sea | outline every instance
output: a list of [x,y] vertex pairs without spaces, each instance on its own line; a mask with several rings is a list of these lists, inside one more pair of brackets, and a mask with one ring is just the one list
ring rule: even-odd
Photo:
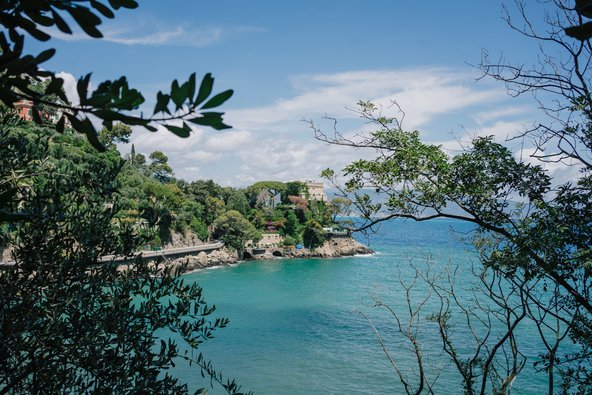
[[[398,220],[383,223],[373,234],[354,236],[376,252],[371,255],[326,259],[279,259],[272,261],[247,261],[235,265],[203,270],[184,275],[185,280],[200,283],[207,302],[216,306],[215,317],[229,317],[230,326],[216,331],[213,338],[200,346],[200,350],[226,378],[236,379],[244,391],[270,395],[351,394],[405,394],[404,381],[414,389],[419,387],[417,350],[426,374],[425,389],[429,385],[435,394],[461,394],[463,390],[460,376],[446,353],[434,318],[441,306],[440,300],[425,281],[434,281],[453,285],[460,304],[475,313],[474,303],[480,296],[478,289],[479,258],[469,241],[474,229],[469,223],[440,219],[424,222]],[[527,326],[519,327],[518,342],[526,360],[523,370],[510,386],[512,394],[546,394],[546,375],[536,372],[534,365],[542,349],[535,330]],[[466,315],[452,303],[449,325],[450,336],[459,355],[469,357],[477,344],[467,326]],[[189,383],[191,389],[206,387],[209,394],[224,394],[224,389],[203,379],[197,367],[178,364],[173,372]],[[478,337],[486,333],[475,319],[471,323]],[[409,337],[417,338],[417,349],[413,345]]]

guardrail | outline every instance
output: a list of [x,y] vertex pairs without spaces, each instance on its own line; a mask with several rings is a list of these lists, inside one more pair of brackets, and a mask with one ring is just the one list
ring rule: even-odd
[[[128,261],[140,256],[144,259],[148,259],[156,257],[165,256],[191,254],[191,253],[214,250],[222,248],[225,244],[222,242],[215,242],[217,243],[205,244],[196,246],[175,248],[156,251],[141,251],[130,257],[128,256],[123,256],[107,255],[100,258],[98,262],[119,262]],[[15,265],[15,261],[0,261],[0,270],[9,269]]]

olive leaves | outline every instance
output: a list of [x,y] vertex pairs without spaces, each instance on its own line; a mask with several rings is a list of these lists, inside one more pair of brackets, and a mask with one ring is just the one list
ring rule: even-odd
[[[122,8],[132,9],[139,6],[136,0],[119,0],[78,2],[62,0],[25,1],[3,2],[0,6],[0,22],[7,30],[0,33],[0,101],[9,108],[20,100],[30,100],[37,106],[49,106],[57,109],[56,129],[61,133],[68,127],[87,136],[89,142],[99,151],[105,151],[105,147],[100,143],[96,126],[98,122],[109,129],[117,122],[141,127],[153,132],[161,126],[178,136],[185,138],[189,136],[194,126],[207,126],[219,131],[231,127],[223,122],[223,112],[210,111],[224,103],[233,95],[232,89],[213,94],[214,79],[209,72],[204,76],[198,86],[195,72],[185,82],[173,81],[169,92],[157,92],[154,111],[150,117],[144,117],[143,113],[136,114],[145,99],[141,92],[130,87],[126,77],[101,82],[91,91],[91,74],[80,77],[76,83],[79,105],[72,105],[66,97],[63,80],[50,71],[43,70],[42,65],[55,55],[55,49],[48,49],[35,56],[23,53],[24,37],[23,32],[40,41],[48,41],[52,38],[45,28],[56,28],[63,33],[72,35],[72,30],[64,18],[67,14],[89,36],[95,38],[103,37],[99,27],[103,18],[113,19],[116,11]],[[39,92],[31,88],[31,84],[44,80],[45,92]],[[38,111],[33,111],[33,120],[39,123],[43,120]]]

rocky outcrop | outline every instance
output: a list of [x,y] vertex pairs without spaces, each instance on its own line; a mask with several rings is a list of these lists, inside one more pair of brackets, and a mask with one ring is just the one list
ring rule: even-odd
[[[349,256],[374,253],[369,248],[350,237],[341,237],[328,240],[321,246],[315,249],[310,249],[304,248],[300,249],[292,248],[282,250],[282,256],[288,258],[312,258],[316,257],[321,258],[329,258]],[[253,259],[274,259],[275,257],[269,253],[257,255],[255,255]]]
[[192,231],[188,231],[183,234],[175,232],[172,232],[170,241],[163,246],[163,249],[168,249],[186,247],[197,246],[205,243],[196,236]]
[[[294,248],[281,250],[281,256],[288,258],[331,258],[373,253],[371,249],[351,238],[347,237],[345,238],[333,238],[327,241],[321,246],[312,250],[307,248],[299,249]],[[212,251],[209,253],[201,252],[196,255],[191,255],[176,259],[169,263],[170,265],[179,266],[187,264],[185,271],[192,271],[217,266],[224,266],[237,263],[239,259],[237,252],[225,248]],[[278,258],[269,251],[264,254],[259,254],[253,257],[258,260],[272,260]]]
[[208,255],[204,252],[200,252],[196,255],[191,255],[176,259],[171,262],[171,265],[176,266],[187,264],[186,271],[190,271],[217,266],[223,266],[235,263],[238,261],[238,256],[236,252],[223,248],[224,249],[212,251]]

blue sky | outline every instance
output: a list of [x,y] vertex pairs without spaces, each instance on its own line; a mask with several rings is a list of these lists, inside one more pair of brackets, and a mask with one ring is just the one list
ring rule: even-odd
[[[501,54],[516,62],[532,63],[536,55],[536,44],[510,29],[502,18],[502,3],[494,0],[474,1],[325,0],[277,1],[209,1],[151,0],[142,2],[137,10],[119,12],[114,21],[106,21],[102,28],[106,38],[101,40],[89,39],[79,32],[71,36],[58,35],[49,43],[59,51],[46,67],[76,78],[92,70],[94,83],[126,75],[132,85],[142,90],[147,100],[144,112],[151,112],[156,91],[168,89],[173,79],[185,79],[192,73],[213,72],[218,90],[235,89],[235,96],[224,105],[227,120],[234,128],[228,131],[196,130],[189,139],[180,139],[165,131],[155,133],[139,130],[134,132],[133,139],[137,151],[147,154],[157,149],[167,153],[177,176],[189,180],[210,178],[223,185],[245,186],[258,180],[318,179],[320,171],[327,167],[340,169],[348,162],[368,153],[329,146],[315,140],[309,126],[301,119],[311,119],[326,126],[321,117],[326,114],[339,119],[339,129],[346,134],[369,130],[349,108],[354,108],[357,100],[372,100],[386,106],[395,99],[405,112],[405,127],[419,129],[426,140],[442,144],[452,152],[459,149],[458,141],[462,142],[477,134],[493,134],[501,141],[532,124],[539,116],[534,101],[527,97],[515,99],[508,96],[503,85],[487,79],[476,82],[479,72],[473,65],[479,63],[482,49],[487,49],[495,58]],[[542,6],[535,1],[532,10],[533,20],[541,20]],[[47,45],[29,40],[28,50],[37,51]]]

